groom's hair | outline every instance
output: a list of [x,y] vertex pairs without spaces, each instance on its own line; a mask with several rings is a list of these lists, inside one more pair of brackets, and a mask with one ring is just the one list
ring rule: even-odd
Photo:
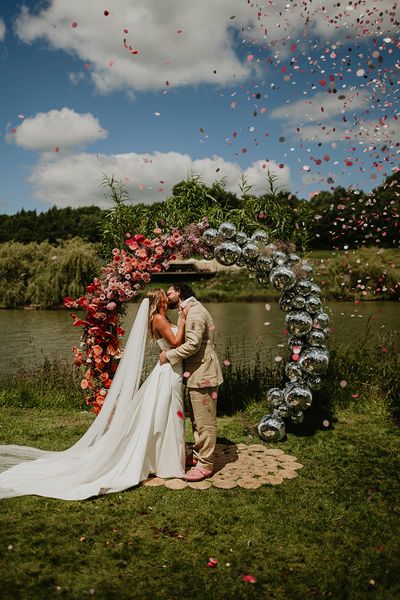
[[185,282],[179,282],[173,284],[174,289],[178,292],[182,300],[185,300],[193,295],[195,298],[195,294],[193,290],[190,286],[190,285]]

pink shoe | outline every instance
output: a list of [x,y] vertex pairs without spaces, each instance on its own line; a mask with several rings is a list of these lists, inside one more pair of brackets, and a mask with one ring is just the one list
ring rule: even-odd
[[193,455],[190,455],[186,456],[185,466],[188,467],[193,467],[197,465],[197,460]]
[[196,466],[191,469],[184,475],[183,479],[194,482],[201,481],[213,475],[213,471],[211,470]]

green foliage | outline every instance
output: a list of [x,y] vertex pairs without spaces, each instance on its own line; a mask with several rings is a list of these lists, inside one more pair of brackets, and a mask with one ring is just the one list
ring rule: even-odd
[[315,281],[321,286],[323,295],[326,299],[331,298],[348,300],[361,299],[366,300],[381,299],[396,300],[400,298],[400,271],[399,254],[397,250],[370,247],[349,251],[336,251],[318,259],[318,252],[309,254],[315,273]]
[[54,246],[47,242],[23,244],[19,242],[8,242],[0,245],[0,307],[11,308],[33,304],[46,308],[62,305],[63,297],[68,296],[75,297],[81,295],[92,278],[100,273],[101,264],[95,245],[85,242],[79,238],[63,241],[60,245]]
[[56,359],[50,360],[46,358],[42,363],[30,368],[20,370],[12,377],[0,378],[0,406],[20,408],[57,408],[82,409],[85,405],[84,397],[80,384],[82,377],[82,371],[71,364]]
[[23,209],[14,215],[0,215],[0,242],[14,241],[23,243],[48,241],[53,244],[62,239],[68,239],[79,237],[90,242],[96,242],[100,240],[100,225],[102,210],[96,206],[73,208],[69,207],[61,209],[54,206],[47,211],[37,214],[36,210],[27,211]]

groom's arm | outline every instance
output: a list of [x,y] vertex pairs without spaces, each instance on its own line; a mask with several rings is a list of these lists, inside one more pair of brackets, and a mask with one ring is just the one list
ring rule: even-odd
[[166,352],[166,356],[168,360],[172,365],[176,363],[180,360],[184,359],[198,352],[200,349],[206,326],[206,323],[201,314],[193,308],[189,312],[186,320],[185,341],[182,345],[175,349],[172,349]]

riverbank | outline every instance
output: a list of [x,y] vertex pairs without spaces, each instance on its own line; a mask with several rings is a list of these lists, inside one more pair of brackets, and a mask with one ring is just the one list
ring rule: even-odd
[[[314,268],[314,280],[321,288],[321,296],[324,301],[336,300],[351,301],[357,300],[368,301],[385,300],[400,301],[400,249],[383,249],[373,247],[348,251],[312,251],[304,256]],[[259,283],[254,274],[243,268],[234,267],[230,269],[220,269],[214,278],[194,283],[198,298],[203,301],[217,301],[222,302],[237,301],[267,301],[280,298],[280,293],[271,286],[266,286]]]
[[[62,303],[64,296],[78,297],[85,293],[86,286],[101,269],[101,264],[96,252],[95,245],[73,240],[57,248],[44,243],[40,245],[0,244],[0,276],[0,304],[0,308],[55,309],[64,308]],[[370,301],[379,300],[400,301],[400,249],[386,249],[371,247],[345,251],[311,251],[304,256],[314,268],[314,280],[321,288],[322,300]],[[260,284],[253,273],[244,268],[224,268],[215,261],[193,261],[200,267],[218,272],[213,278],[193,281],[198,298],[207,302],[263,302],[279,298],[281,294],[270,285]],[[165,289],[169,284],[167,279],[165,283],[153,283]]]

